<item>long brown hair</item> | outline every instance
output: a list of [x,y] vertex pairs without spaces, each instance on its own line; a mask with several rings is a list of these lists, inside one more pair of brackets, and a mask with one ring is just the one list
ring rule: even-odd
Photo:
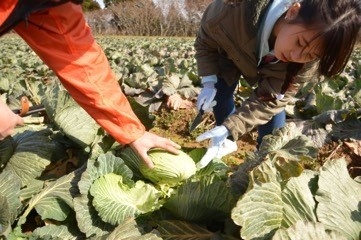
[[[353,50],[355,45],[360,39],[361,11],[361,0],[303,0],[297,18],[289,23],[292,24],[302,24],[307,27],[320,29],[319,33],[314,36],[313,40],[320,38],[322,39],[322,46],[316,46],[320,48],[320,56],[318,70],[319,74],[327,77],[331,77],[340,74],[344,69]],[[293,82],[297,74],[304,64],[300,63],[288,63],[286,78],[282,87],[281,94],[284,94]]]
[[356,43],[359,39],[359,33],[361,22],[361,0],[304,0],[301,5],[297,18],[295,21],[300,22],[307,27],[321,26],[319,33],[313,39],[321,38],[322,45],[320,47],[321,56],[318,70],[320,74],[329,77],[336,75],[341,73],[346,65]]

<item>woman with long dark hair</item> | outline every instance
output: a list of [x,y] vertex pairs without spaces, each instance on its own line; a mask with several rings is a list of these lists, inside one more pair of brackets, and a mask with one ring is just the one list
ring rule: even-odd
[[[213,110],[217,126],[197,138],[198,142],[211,138],[210,148],[199,164],[200,168],[206,166],[215,155],[220,156],[226,143],[229,143],[228,136],[232,136],[234,140],[254,128],[258,127],[258,145],[262,140],[263,136],[272,133],[273,129],[281,127],[285,124],[285,107],[289,101],[297,92],[304,82],[318,81],[320,75],[331,77],[342,72],[358,39],[361,20],[361,2],[357,0],[257,0],[253,1],[237,0],[215,0],[208,7],[203,15],[200,28],[195,43],[198,72],[202,80],[203,87],[198,97],[197,107],[207,111]],[[241,75],[252,86],[257,86],[251,96],[236,110],[233,98],[233,94]]]

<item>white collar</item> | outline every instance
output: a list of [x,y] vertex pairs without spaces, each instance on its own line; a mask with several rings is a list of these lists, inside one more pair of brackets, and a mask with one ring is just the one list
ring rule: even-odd
[[290,6],[295,2],[299,2],[296,0],[274,0],[271,5],[268,9],[266,14],[261,24],[258,41],[258,58],[259,60],[258,65],[259,65],[262,59],[262,57],[270,53],[269,44],[268,45],[268,40],[275,24],[278,19],[280,18],[283,13],[287,11]]

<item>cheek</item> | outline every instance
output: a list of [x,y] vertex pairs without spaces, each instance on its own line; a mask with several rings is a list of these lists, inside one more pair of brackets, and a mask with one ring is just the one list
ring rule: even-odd
[[280,56],[283,51],[284,47],[284,43],[283,43],[282,39],[277,38],[275,42],[274,49],[275,56],[276,56],[279,60],[281,56]]

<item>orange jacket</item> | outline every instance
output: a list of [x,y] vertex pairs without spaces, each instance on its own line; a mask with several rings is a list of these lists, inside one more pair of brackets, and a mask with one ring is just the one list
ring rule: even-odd
[[16,2],[15,0],[13,1],[1,1],[0,4],[0,25],[2,25],[9,16],[14,9],[16,4]]
[[[49,67],[54,71],[64,86],[79,105],[85,109],[96,121],[102,127],[120,143],[127,144],[132,142],[142,136],[145,132],[145,128],[132,110],[128,101],[121,89],[105,55],[102,49],[95,41],[90,29],[85,20],[80,6],[69,2],[62,5],[33,13],[28,16],[27,21],[20,22],[14,29]],[[14,8],[17,0],[4,0],[0,2],[0,26],[7,18]]]

